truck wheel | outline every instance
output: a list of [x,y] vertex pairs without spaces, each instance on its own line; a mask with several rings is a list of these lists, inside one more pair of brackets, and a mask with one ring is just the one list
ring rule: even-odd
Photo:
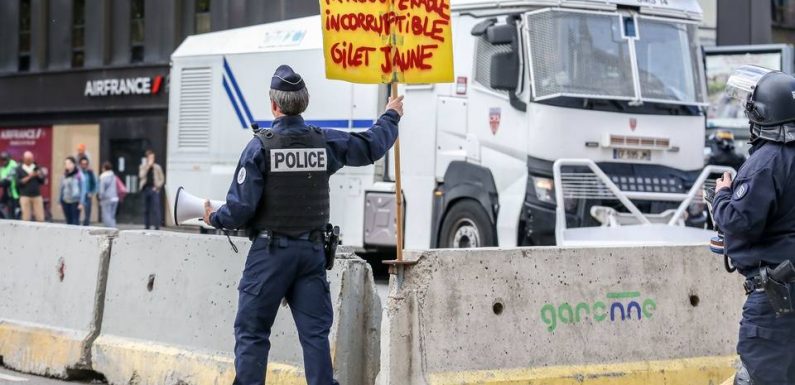
[[440,247],[445,248],[472,248],[496,246],[496,239],[495,232],[488,215],[479,203],[473,200],[462,200],[454,205],[449,209],[442,225],[440,237]]

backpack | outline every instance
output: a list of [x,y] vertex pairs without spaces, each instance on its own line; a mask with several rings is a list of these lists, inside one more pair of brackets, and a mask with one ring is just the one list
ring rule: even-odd
[[124,199],[128,193],[128,190],[124,184],[118,176],[114,175],[116,186],[117,195],[120,202],[124,200]]
[[80,184],[79,174],[77,174],[68,177],[64,177],[62,184],[62,200],[66,203],[75,203],[79,202],[81,193]]

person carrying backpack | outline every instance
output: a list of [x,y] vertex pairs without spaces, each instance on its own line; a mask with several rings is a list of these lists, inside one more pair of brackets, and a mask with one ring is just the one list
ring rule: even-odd
[[100,175],[99,180],[99,184],[98,199],[100,204],[103,224],[107,227],[116,227],[116,222],[115,218],[120,198],[117,182],[117,177],[112,169],[112,163],[105,161],[102,167],[103,171]]
[[86,196],[84,187],[82,174],[76,164],[76,159],[70,156],[64,159],[65,170],[61,180],[59,198],[67,224],[75,225],[79,225],[80,216],[80,212],[83,208]]

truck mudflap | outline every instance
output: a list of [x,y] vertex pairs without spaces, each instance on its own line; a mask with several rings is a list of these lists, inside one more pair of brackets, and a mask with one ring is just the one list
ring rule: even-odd
[[[731,167],[709,165],[703,169],[689,191],[685,193],[637,191],[622,191],[595,162],[589,159],[560,159],[554,162],[553,171],[556,204],[555,227],[556,245],[561,246],[634,245],[653,245],[705,243],[714,235],[712,231],[701,228],[687,227],[685,223],[690,205],[701,201],[704,185],[713,185],[715,181],[709,180],[710,175],[728,172],[734,176],[737,172]],[[603,206],[591,206],[590,213],[602,226],[594,227],[567,228],[565,201],[570,199],[584,199],[617,200],[625,208],[626,212]],[[654,214],[642,213],[633,201],[650,201],[679,202],[678,208]]]

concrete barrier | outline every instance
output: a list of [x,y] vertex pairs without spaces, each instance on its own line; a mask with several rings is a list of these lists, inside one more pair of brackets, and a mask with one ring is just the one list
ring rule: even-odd
[[23,372],[65,378],[91,367],[90,345],[98,335],[101,319],[105,278],[111,245],[111,238],[116,234],[116,230],[49,224],[37,224],[14,221],[0,221],[0,353],[3,365]]
[[[251,242],[238,238],[233,239],[241,253],[234,254],[225,237],[162,232],[124,231],[115,239],[110,265],[102,333],[92,346],[94,370],[104,374],[110,384],[162,385],[179,384],[229,384],[234,376],[233,359],[233,323],[237,306],[237,286]],[[329,276],[335,319],[330,336],[336,377],[344,384],[372,384],[378,371],[379,348],[378,344],[381,310],[369,265],[363,260],[349,256],[338,260]],[[272,329],[268,384],[304,384],[302,355],[294,323],[287,308],[282,308]]]
[[738,323],[744,298],[740,276],[724,272],[722,259],[709,252],[706,246],[655,247],[578,249],[540,248],[518,249],[444,250],[407,253],[407,259],[419,261],[390,282],[390,295],[383,319],[381,372],[377,383],[381,385],[434,384],[719,384],[733,373]]

